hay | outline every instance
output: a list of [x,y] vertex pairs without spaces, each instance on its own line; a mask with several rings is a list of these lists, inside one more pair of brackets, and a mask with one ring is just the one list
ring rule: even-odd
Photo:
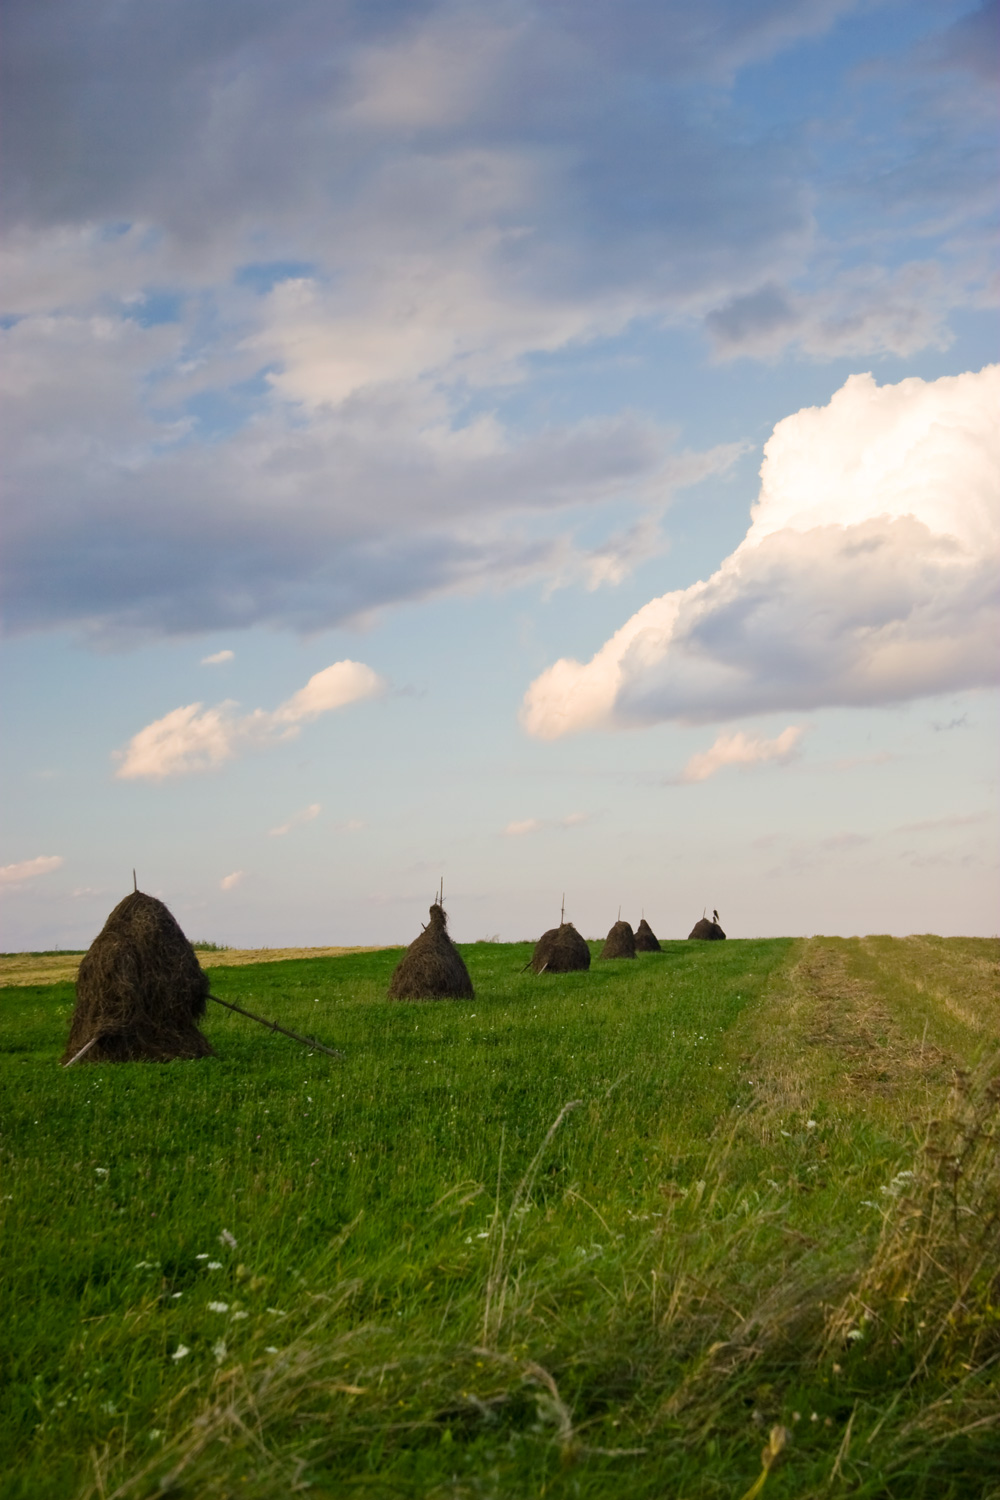
[[635,935],[629,923],[619,920],[610,929],[599,957],[603,959],[634,959],[636,955]]
[[689,939],[704,940],[725,940],[726,935],[717,921],[712,921],[703,917],[695,925],[689,935]]
[[662,951],[660,944],[645,918],[643,917],[635,931],[635,952],[658,952]]
[[559,927],[547,930],[536,944],[530,964],[534,972],[561,973],[586,970],[590,968],[591,956],[589,946],[572,924],[563,922]]
[[83,1047],[92,1042],[81,1062],[165,1061],[212,1056],[212,1049],[195,1022],[205,1013],[208,981],[190,944],[164,903],[138,890],[117,905],[80,963],[76,983],[76,1002],[63,1063],[73,1058]]
[[474,999],[473,986],[464,961],[447,933],[445,912],[439,903],[430,906],[430,922],[409,947],[392,975],[387,998],[399,1000],[411,1000],[441,998]]

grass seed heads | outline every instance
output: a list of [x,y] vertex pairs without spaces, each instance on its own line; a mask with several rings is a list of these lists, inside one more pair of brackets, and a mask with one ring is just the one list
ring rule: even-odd
[[76,985],[76,1001],[67,1045],[62,1061],[67,1062],[93,1040],[81,1062],[190,1059],[212,1055],[212,1049],[196,1024],[205,1011],[208,981],[188,940],[163,902],[136,890],[116,906],[80,964]]
[[725,940],[726,935],[717,921],[713,921],[703,917],[697,921],[689,936],[689,940]]
[[393,973],[388,990],[388,999],[413,1000],[443,998],[474,999],[474,989],[464,961],[447,932],[445,911],[436,903],[429,908],[430,922],[410,945]]
[[645,918],[642,918],[634,933],[635,952],[662,952],[660,943]]
[[559,927],[547,930],[536,944],[530,964],[534,972],[561,973],[590,969],[591,956],[589,946],[571,923],[562,923]]
[[636,955],[636,944],[635,935],[630,924],[622,920],[617,920],[609,931],[599,957],[603,959],[634,959]]

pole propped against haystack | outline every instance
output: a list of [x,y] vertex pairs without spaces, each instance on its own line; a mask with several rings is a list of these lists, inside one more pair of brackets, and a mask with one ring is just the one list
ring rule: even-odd
[[76,1001],[63,1063],[80,1062],[168,1061],[213,1056],[213,1050],[196,1023],[205,1014],[209,983],[188,940],[167,907],[157,899],[136,889],[116,906],[80,964],[76,984]]
[[473,985],[464,961],[447,932],[447,918],[442,904],[443,886],[437,899],[429,909],[430,922],[409,946],[393,973],[388,990],[388,999],[415,1000],[441,998],[474,999]]
[[537,942],[529,965],[535,973],[562,973],[587,970],[590,966],[591,956],[588,944],[571,923],[561,921],[559,927],[547,930]]
[[634,959],[636,955],[635,935],[631,926],[628,922],[621,920],[619,915],[619,919],[614,923],[608,933],[599,957],[603,959]]
[[661,952],[661,945],[644,916],[640,920],[634,936],[636,953]]

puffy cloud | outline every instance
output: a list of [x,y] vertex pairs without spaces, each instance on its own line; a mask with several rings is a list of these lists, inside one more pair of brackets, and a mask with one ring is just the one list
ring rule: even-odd
[[235,653],[231,650],[225,649],[209,655],[202,659],[201,665],[219,665],[227,663],[234,659]]
[[39,856],[29,860],[0,867],[0,887],[15,887],[60,868],[64,863],[64,856]]
[[998,626],[997,562],[1000,549],[1000,365],[976,373],[879,387],[870,375],[851,376],[826,407],[805,409],[779,423],[765,447],[760,489],[747,537],[711,578],[653,600],[628,621],[587,664],[563,658],[534,681],[524,700],[521,720],[531,734],[550,739],[579,729],[649,724],[659,720],[710,721],[765,711],[839,704],[874,705],[990,683],[996,679]]
[[240,884],[244,877],[245,872],[241,870],[237,870],[223,877],[220,881],[220,889],[224,891],[229,891],[236,888]]
[[789,726],[775,738],[770,740],[741,731],[721,733],[709,749],[692,756],[678,779],[682,782],[699,782],[707,779],[726,766],[746,767],[773,760],[787,761],[794,752],[803,734],[803,726]]
[[503,831],[505,836],[516,837],[534,833],[548,828],[559,829],[566,829],[578,826],[587,821],[587,814],[575,812],[559,819],[539,819],[535,818],[513,821],[507,825]]
[[206,709],[200,702],[177,708],[139,731],[115,757],[120,763],[115,775],[121,779],[161,779],[215,769],[234,758],[242,749],[296,737],[301,724],[311,722],[323,714],[383,691],[385,683],[372,669],[363,664],[344,659],[315,674],[306,685],[272,712],[258,709],[249,714],[238,714],[233,700]]
[[278,837],[283,836],[293,829],[316,819],[322,810],[321,804],[315,803],[295,813],[284,823],[269,830],[271,836]]

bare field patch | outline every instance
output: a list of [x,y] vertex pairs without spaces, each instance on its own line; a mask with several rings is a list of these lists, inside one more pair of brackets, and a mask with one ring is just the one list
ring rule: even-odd
[[[75,980],[82,953],[39,955],[25,953],[0,956],[0,987],[52,984]],[[384,945],[368,946],[342,946],[307,948],[299,947],[248,949],[225,949],[208,952],[197,950],[202,969],[282,962],[286,960],[337,957],[353,954],[380,951]]]

